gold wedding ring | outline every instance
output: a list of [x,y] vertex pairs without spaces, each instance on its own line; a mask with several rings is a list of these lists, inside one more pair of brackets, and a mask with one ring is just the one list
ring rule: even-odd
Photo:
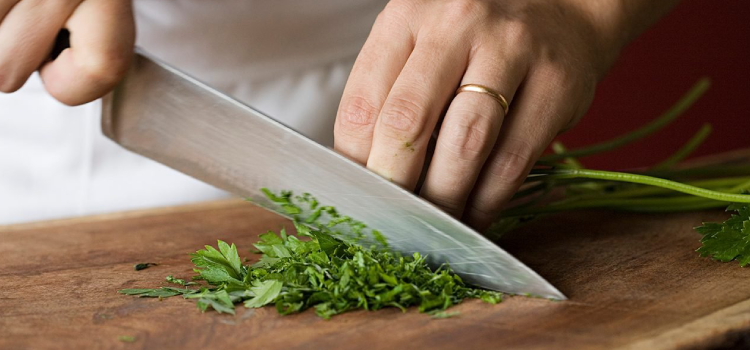
[[457,95],[462,92],[475,92],[489,95],[499,103],[503,109],[506,116],[509,110],[509,105],[506,99],[503,95],[496,91],[492,89],[482,85],[476,84],[466,84],[461,86],[457,89],[456,94]]

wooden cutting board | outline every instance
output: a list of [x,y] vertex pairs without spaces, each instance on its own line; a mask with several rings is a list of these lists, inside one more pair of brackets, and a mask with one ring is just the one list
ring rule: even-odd
[[[472,300],[453,308],[461,314],[450,319],[434,319],[411,308],[406,314],[395,309],[351,312],[326,321],[311,312],[281,317],[272,306],[252,311],[239,307],[237,316],[198,311],[194,303],[178,297],[163,300],[143,299],[117,294],[118,289],[166,285],[163,278],[170,274],[184,278],[192,275],[188,254],[219,239],[236,243],[245,254],[260,233],[290,225],[286,220],[241,201],[234,200],[181,207],[92,217],[0,228],[0,349],[51,348],[79,349],[98,348],[147,349],[189,348],[378,349],[409,348],[437,349],[520,348],[562,348],[577,349],[614,348],[655,349],[717,346],[733,340],[750,328],[750,269],[740,268],[737,263],[720,263],[696,256],[699,235],[691,229],[702,220],[723,220],[726,214],[719,211],[666,215],[643,215],[602,212],[573,213],[537,222],[503,239],[500,244],[549,280],[571,299],[563,302],[512,296],[496,306]],[[155,262],[160,265],[134,272],[134,263]],[[119,336],[132,336],[134,342],[123,342]]]

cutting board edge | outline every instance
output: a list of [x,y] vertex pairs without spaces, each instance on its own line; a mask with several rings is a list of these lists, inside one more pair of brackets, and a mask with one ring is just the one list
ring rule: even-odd
[[724,345],[728,342],[733,342],[738,335],[742,333],[750,332],[750,300],[745,300],[725,308],[715,311],[681,326],[672,329],[661,334],[620,347],[619,350],[654,349],[688,349],[711,348]]
[[47,220],[0,225],[0,232],[13,232],[57,226],[63,226],[84,223],[89,223],[125,219],[129,219],[189,212],[197,211],[216,210],[250,205],[247,201],[236,197],[209,201],[203,201],[185,204],[178,204],[169,206],[146,208],[87,215]]

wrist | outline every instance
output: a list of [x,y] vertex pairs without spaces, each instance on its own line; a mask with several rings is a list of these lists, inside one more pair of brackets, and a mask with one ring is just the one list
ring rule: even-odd
[[655,3],[647,0],[601,0],[597,1],[583,0],[569,0],[572,5],[580,10],[583,15],[587,17],[596,34],[597,46],[602,62],[602,76],[614,62],[624,47],[678,4],[682,0],[663,0]]
[[598,68],[599,78],[602,78],[606,72],[616,60],[622,50],[632,39],[635,35],[630,32],[629,28],[626,24],[625,6],[622,1],[618,0],[592,1],[582,0],[570,0],[573,6],[578,8],[581,14],[586,17],[592,28],[595,34],[594,38],[596,50],[600,63]]

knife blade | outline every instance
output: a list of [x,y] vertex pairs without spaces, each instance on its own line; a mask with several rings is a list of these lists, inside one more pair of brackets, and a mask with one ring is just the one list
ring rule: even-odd
[[341,213],[361,221],[382,234],[392,249],[408,254],[419,252],[428,256],[428,263],[435,268],[446,261],[459,276],[472,285],[514,294],[529,294],[547,298],[563,300],[565,296],[531,269],[487,239],[433,205],[331,150],[311,140],[256,110],[206,85],[184,73],[137,50],[133,63],[125,79],[102,102],[102,129],[105,135],[126,148],[217,187],[246,198],[259,205],[288,217],[283,209],[266,197],[261,188],[277,192],[290,190],[297,194],[310,193],[323,204],[334,206]]

